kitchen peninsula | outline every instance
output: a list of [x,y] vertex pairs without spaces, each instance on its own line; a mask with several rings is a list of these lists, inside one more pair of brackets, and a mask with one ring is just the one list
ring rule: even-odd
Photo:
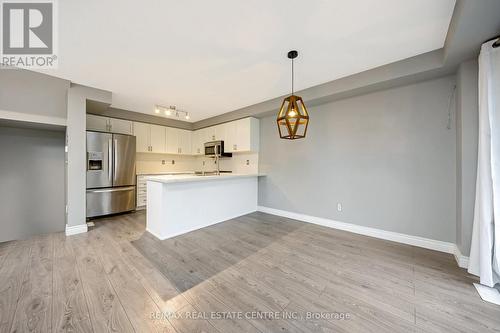
[[190,175],[176,175],[154,176],[147,178],[147,190],[148,194],[146,230],[161,240],[174,237],[198,229],[256,211],[257,207],[258,185],[258,174],[237,174],[203,175],[188,174]]

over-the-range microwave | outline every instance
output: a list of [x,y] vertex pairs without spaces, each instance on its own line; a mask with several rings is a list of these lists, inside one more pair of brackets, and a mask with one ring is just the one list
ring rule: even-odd
[[204,144],[205,150],[205,156],[213,157],[217,155],[220,157],[232,157],[232,153],[230,153],[224,152],[224,141],[220,140],[219,141],[215,141],[207,142]]

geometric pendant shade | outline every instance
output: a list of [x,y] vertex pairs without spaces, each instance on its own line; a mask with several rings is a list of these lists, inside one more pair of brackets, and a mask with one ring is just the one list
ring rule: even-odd
[[280,138],[293,140],[303,138],[306,136],[309,119],[309,115],[305,105],[301,97],[294,95],[285,98],[282,104],[277,117],[277,121]]
[[291,60],[291,95],[284,99],[277,116],[277,122],[280,138],[292,140],[303,138],[306,136],[309,119],[309,115],[306,107],[301,97],[294,95],[294,59],[298,56],[298,52],[296,50],[288,51],[287,57]]

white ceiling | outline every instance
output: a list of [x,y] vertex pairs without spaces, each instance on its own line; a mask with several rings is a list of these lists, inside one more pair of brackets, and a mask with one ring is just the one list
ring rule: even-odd
[[154,114],[154,104],[173,105],[190,113],[193,122],[290,93],[290,64],[285,55],[289,49],[298,49],[299,57],[296,61],[296,91],[382,65],[440,48],[444,42],[456,0],[263,0],[249,1],[227,0],[145,0],[141,1],[107,0],[58,0],[59,20],[59,69],[43,72],[86,85],[112,91],[114,107],[145,113]]

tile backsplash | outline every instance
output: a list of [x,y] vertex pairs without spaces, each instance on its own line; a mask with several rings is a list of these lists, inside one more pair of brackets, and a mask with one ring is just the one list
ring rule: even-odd
[[[136,153],[136,168],[138,174],[143,173],[179,172],[184,171],[212,171],[216,169],[215,163],[213,158],[208,158],[204,156],[189,156],[162,154]],[[220,162],[220,169],[234,172],[235,173],[258,173],[258,153],[236,153],[230,158],[222,158]]]
[[[228,157],[220,159],[220,170],[224,170],[231,171],[234,173],[241,173],[245,174],[252,173],[258,173],[258,153],[233,153],[233,156],[229,158]],[[197,170],[211,171],[216,169],[215,163],[213,158],[199,157],[199,162]]]
[[197,170],[197,157],[193,156],[173,155],[165,154],[136,153],[136,169],[138,174],[145,173],[177,172],[184,171],[193,171]]

